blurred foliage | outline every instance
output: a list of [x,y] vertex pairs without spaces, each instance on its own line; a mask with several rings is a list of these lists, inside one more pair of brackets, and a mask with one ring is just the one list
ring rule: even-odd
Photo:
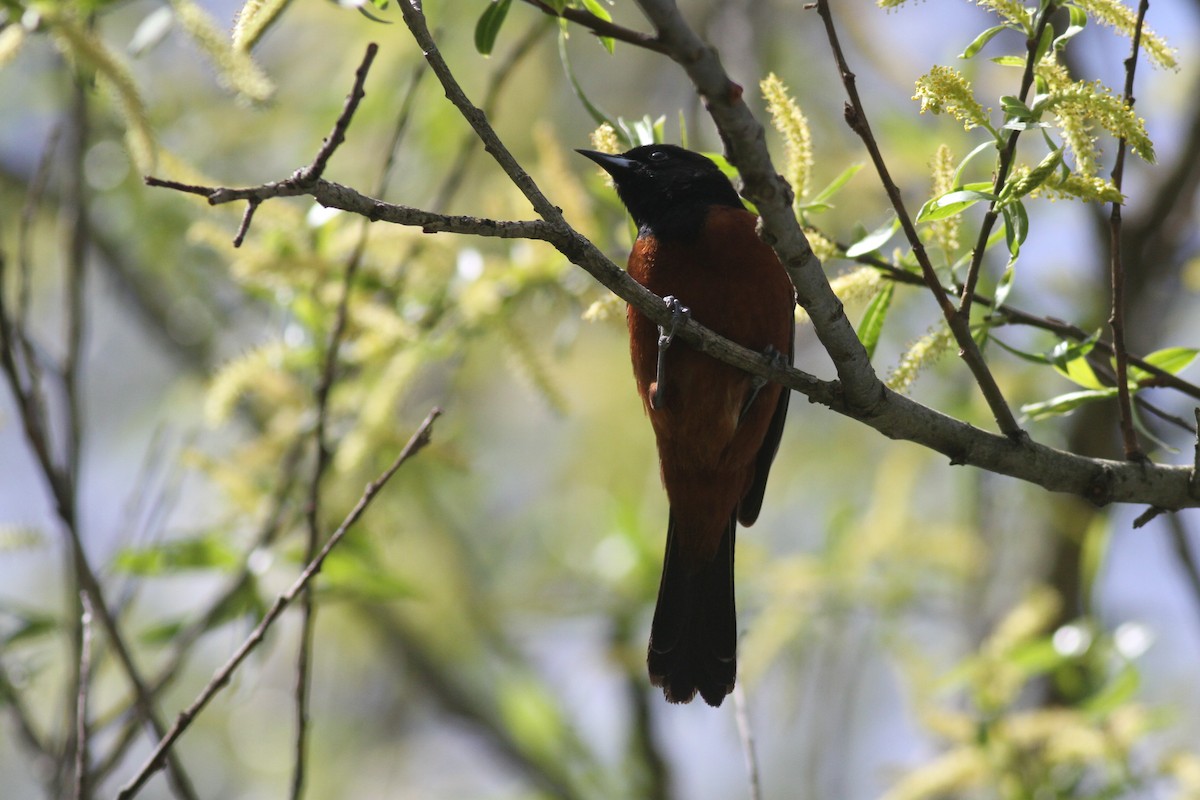
[[[446,409],[431,446],[405,468],[326,564],[317,584],[316,692],[309,796],[377,796],[391,790],[423,797],[722,797],[743,790],[732,732],[690,724],[700,718],[652,698],[644,678],[646,618],[659,581],[664,500],[623,350],[623,308],[552,249],[539,243],[435,236],[330,212],[302,199],[262,204],[240,247],[231,244],[240,212],[141,185],[145,173],[186,182],[247,185],[284,177],[313,156],[335,118],[367,36],[385,41],[366,99],[336,156],[331,177],[367,193],[435,211],[522,220],[528,204],[487,159],[425,70],[388,0],[249,0],[227,30],[212,3],[0,0],[0,88],[8,133],[27,125],[38,142],[6,167],[0,200],[20,209],[34,181],[36,155],[63,114],[72,80],[87,86],[91,138],[85,159],[95,251],[117,299],[96,295],[93,363],[129,362],[166,349],[177,359],[154,418],[201,431],[179,450],[186,492],[167,481],[158,500],[167,510],[119,530],[118,547],[95,546],[139,654],[164,684],[167,715],[188,701],[274,598],[296,576],[309,494],[315,389],[351,262],[346,329],[338,354],[326,424],[334,458],[321,484],[321,530],[333,530],[431,407]],[[1012,564],[1012,552],[1041,552],[1058,533],[1047,500],[795,403],[762,521],[739,542],[743,677],[753,720],[786,744],[764,750],[762,768],[772,796],[836,796],[820,775],[861,767],[825,728],[866,738],[877,726],[899,727],[873,711],[846,710],[878,697],[859,683],[874,658],[897,665],[924,748],[921,764],[870,783],[887,798],[1200,797],[1200,755],[1157,740],[1179,722],[1141,696],[1147,627],[1093,612],[1061,619],[1062,593],[1047,587],[1044,564]],[[930,64],[898,80],[920,103],[886,102],[881,133],[898,180],[921,189],[920,234],[948,284],[961,281],[972,254],[981,205],[996,203],[1002,226],[988,240],[982,288],[997,304],[1048,296],[1050,264],[1029,253],[1060,223],[1046,199],[1116,200],[1098,137],[1124,137],[1149,162],[1155,155],[1143,121],[1113,89],[1075,76],[1065,65],[1097,22],[1129,35],[1129,18],[1117,0],[1035,4],[980,2],[959,68]],[[481,106],[494,91],[493,123],[567,219],[618,260],[633,232],[606,180],[569,152],[594,130],[597,148],[675,139],[708,153],[732,175],[688,90],[658,59],[578,26],[544,26],[541,10],[508,0],[424,3],[466,91]],[[943,360],[952,340],[921,293],[887,279],[892,270],[918,272],[898,225],[838,122],[840,97],[808,76],[829,73],[819,37],[782,41],[800,10],[764,3],[743,31],[764,44],[742,74],[762,76],[761,100],[795,190],[797,211],[878,367],[895,387],[979,425],[988,421],[961,370]],[[274,791],[289,771],[293,630],[282,628],[237,678],[236,697],[209,710],[180,747],[209,796]],[[70,667],[61,656],[67,624],[54,589],[0,604],[0,706],[36,709],[30,717],[65,748],[60,709]],[[1089,343],[1037,332],[987,352],[1007,392],[1033,421],[1061,418],[1115,394]],[[65,313],[56,304],[57,174],[31,212],[32,291],[40,334]],[[119,376],[88,417],[99,445],[114,446],[148,423],[125,381],[143,377],[111,368]],[[104,667],[93,691],[94,736],[108,745],[130,724],[121,677]],[[1103,517],[1087,532],[1084,596],[1092,598],[1110,545],[1111,521]],[[47,553],[42,527],[0,520],[0,561],[23,549]],[[641,24],[630,5],[548,0],[553,10]],[[125,316],[145,322],[139,355],[115,353],[103,327]],[[992,183],[1000,147],[1013,130],[1026,131],[1007,186],[997,194]],[[1198,353],[1188,346],[1165,346],[1145,357],[1172,374],[1182,372]],[[1058,302],[1083,319],[1093,313],[1077,295],[1102,291],[1076,275]],[[118,750],[105,788],[135,768],[135,750]],[[1175,66],[1173,50],[1156,34],[1145,44],[1160,66]],[[984,307],[972,320],[981,341],[1004,322]],[[1053,34],[1024,54],[1024,39],[1056,12]],[[1032,95],[1012,96],[1028,56],[1035,76]],[[0,224],[0,245],[12,252],[21,236],[16,222]],[[1141,395],[1156,387],[1152,374],[1133,369],[1130,388]],[[823,364],[816,346],[802,341],[798,362]],[[687,12],[721,14],[718,4],[685,4]],[[132,473],[129,454],[99,463]],[[20,745],[4,746],[0,763],[16,764]],[[1063,377],[1079,388],[1045,399]],[[47,554],[39,584],[59,565]]]

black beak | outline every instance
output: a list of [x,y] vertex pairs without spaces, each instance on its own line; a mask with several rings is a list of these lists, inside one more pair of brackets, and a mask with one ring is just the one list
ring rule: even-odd
[[608,154],[593,150],[577,149],[577,152],[595,162],[611,175],[615,177],[619,174],[630,171],[636,166],[637,162],[621,155]]

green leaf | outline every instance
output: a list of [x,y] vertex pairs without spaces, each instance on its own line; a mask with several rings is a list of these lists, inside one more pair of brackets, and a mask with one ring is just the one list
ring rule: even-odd
[[1042,34],[1033,57],[1034,64],[1041,63],[1044,58],[1049,51],[1054,41],[1054,32],[1053,25],[1046,25],[1043,30]]
[[589,99],[577,79],[570,62],[566,47],[567,36],[565,30],[560,30],[558,46],[560,61],[577,98],[597,125],[608,124],[628,148],[634,146],[634,142],[622,124],[612,119]]
[[991,61],[1001,66],[1006,66],[1024,68],[1026,62],[1024,58],[1010,55],[991,58]]
[[1056,49],[1063,49],[1069,40],[1084,30],[1087,23],[1087,14],[1083,9],[1072,5],[1068,5],[1069,19],[1068,27],[1059,35],[1054,39],[1053,44]]
[[996,145],[996,141],[984,141],[973,149],[962,159],[955,172],[952,185],[957,186],[962,185],[962,175],[968,163],[978,155],[986,150],[995,149]]
[[493,0],[479,18],[476,24],[474,35],[475,49],[484,56],[490,55],[494,47],[496,39],[508,13],[512,0]]
[[[596,0],[583,0],[583,7],[594,16],[606,22],[612,22],[612,16],[604,6]],[[615,48],[615,40],[610,37],[598,37],[602,45],[612,54]]]
[[1010,27],[1004,23],[990,28],[984,31],[975,38],[959,56],[962,59],[969,59],[973,57],[993,38],[999,33]]
[[1021,411],[1031,420],[1036,421],[1055,416],[1068,415],[1081,406],[1114,397],[1117,392],[1116,387],[1097,390],[1086,390],[1064,394],[1046,401],[1021,406]]
[[20,622],[2,638],[5,651],[18,644],[36,639],[46,635],[56,633],[60,627],[60,621],[56,616],[34,611],[22,611],[17,614]]
[[1131,664],[1126,664],[1108,684],[1096,694],[1089,698],[1080,705],[1082,710],[1099,715],[1104,715],[1122,706],[1135,696],[1140,684],[1140,677],[1136,668]]
[[1089,600],[1094,597],[1093,591],[1109,550],[1112,529],[1109,516],[1100,514],[1094,514],[1084,533],[1079,558],[1081,586],[1080,597]]
[[1113,388],[1104,385],[1098,378],[1085,357],[1079,357],[1065,361],[1056,361],[1053,366],[1058,372],[1073,382],[1087,389],[1108,389]]
[[881,289],[871,300],[858,327],[857,334],[867,352],[869,359],[873,357],[894,293],[895,285],[894,281],[885,281]]
[[[1147,355],[1142,359],[1156,367],[1172,374],[1177,374],[1191,364],[1200,353],[1200,349],[1183,347],[1171,347],[1156,351]],[[1140,381],[1153,379],[1154,375],[1130,363],[1129,368],[1129,376],[1131,381]]]
[[[362,540],[356,540],[351,546],[343,546],[332,552],[325,561],[321,571],[320,584],[322,592],[330,592],[338,596],[376,602],[383,602],[414,597],[418,593],[409,581],[403,580],[383,567],[373,548]],[[351,540],[347,539],[342,544],[346,545]]]
[[1036,121],[1036,117],[1034,113],[1025,103],[1015,96],[1007,95],[1003,95],[1000,99],[1002,109],[1008,117],[1021,121]]
[[223,535],[216,533],[207,533],[197,536],[171,540],[137,549],[127,549],[118,553],[114,560],[115,568],[129,574],[143,576],[154,576],[189,570],[214,570],[229,571],[241,564],[238,554],[227,544]]
[[852,178],[865,166],[861,162],[851,165],[845,169],[820,191],[809,201],[800,207],[809,210],[812,206],[821,205],[828,207],[827,202],[832,197]]
[[867,234],[849,247],[846,252],[846,258],[854,258],[875,251],[884,245],[900,227],[899,219],[893,216],[889,221]]
[[990,201],[997,199],[995,195],[989,192],[964,189],[959,189],[944,194],[925,203],[917,214],[916,223],[940,220],[957,215],[966,209],[981,201]]
[[1061,665],[1066,659],[1054,646],[1052,637],[1046,636],[1019,644],[1010,651],[1004,658],[1005,662],[1018,668],[1027,679],[1046,674]]

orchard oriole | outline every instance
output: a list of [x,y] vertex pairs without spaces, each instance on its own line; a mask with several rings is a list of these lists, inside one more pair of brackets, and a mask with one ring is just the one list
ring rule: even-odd
[[674,323],[664,331],[630,305],[627,314],[634,376],[656,436],[662,479],[670,505],[664,564],[648,650],[649,677],[672,703],[690,702],[698,691],[707,703],[717,707],[734,687],[736,672],[736,621],[733,575],[735,524],[751,525],[759,515],[769,469],[779,445],[790,393],[681,344],[667,351],[681,316],[690,314],[699,323],[745,347],[774,354],[791,364],[794,346],[794,290],[777,256],[756,234],[757,217],[745,208],[732,184],[709,158],[673,145],[646,145],[618,155],[578,150],[608,172],[639,230],[626,269],[634,279],[670,304]]

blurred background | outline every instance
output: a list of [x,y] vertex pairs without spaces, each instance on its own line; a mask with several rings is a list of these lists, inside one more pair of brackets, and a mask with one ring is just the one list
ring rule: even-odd
[[[192,699],[301,569],[313,455],[314,390],[349,262],[359,260],[327,423],[331,460],[320,487],[319,529],[330,533],[435,404],[443,409],[430,446],[398,472],[316,581],[307,791],[310,798],[752,797],[746,746],[752,740],[763,798],[1200,797],[1200,581],[1192,558],[1194,515],[1162,516],[1134,531],[1139,508],[1103,508],[962,466],[796,399],[758,523],[738,538],[741,694],[722,707],[668,706],[644,678],[644,653],[667,519],[651,434],[630,380],[623,307],[547,244],[431,235],[331,213],[300,197],[263,203],[241,248],[231,246],[243,209],[144,186],[142,174],[228,187],[280,180],[311,161],[338,114],[368,40],[381,45],[361,106],[325,176],[387,201],[450,213],[522,220],[534,215],[444,98],[393,4],[364,15],[331,2],[291,2],[259,39],[228,45],[240,2],[0,2],[0,238],[10,305],[22,289],[35,362],[51,365],[79,353],[74,389],[42,369],[52,450],[72,456],[73,523],[65,524],[7,383],[0,405],[0,796],[15,799],[66,796],[79,635],[74,530],[168,722]],[[619,202],[593,166],[573,153],[598,125],[579,97],[628,123],[662,118],[661,137],[711,152],[721,145],[684,73],[661,57],[618,42],[612,55],[583,28],[559,26],[530,4],[515,2],[488,58],[473,41],[484,0],[427,2],[431,28],[462,86],[567,219],[622,264],[632,233]],[[1136,106],[1158,148],[1157,167],[1130,160],[1125,186],[1130,350],[1200,345],[1194,305],[1200,274],[1195,216],[1200,144],[1200,2],[1157,0],[1147,22],[1180,51],[1178,71],[1139,64]],[[1024,53],[1021,37],[1006,30],[970,63],[957,55],[997,17],[971,3],[943,0],[886,10],[865,2],[835,4],[838,25],[875,131],[911,210],[931,197],[930,162],[943,142],[960,158],[983,140],[949,118],[918,113],[913,82],[936,64],[956,64],[988,99],[1016,93],[1020,72],[986,57]],[[299,612],[291,609],[177,745],[200,797],[279,798],[292,780]],[[793,1],[680,2],[759,111],[758,82],[772,71],[788,85],[812,127],[814,192],[867,155],[842,122],[843,89],[816,13]],[[1031,228],[1008,304],[1095,330],[1108,316],[1106,207],[1031,200]],[[128,682],[102,629],[94,632],[90,718],[97,795],[112,796],[150,752],[154,740],[131,720]],[[868,165],[811,221],[829,240],[853,241],[888,220],[890,209]],[[1090,455],[1121,457],[1114,404],[1095,404],[1026,427],[1038,441]],[[993,424],[967,372],[952,355],[922,366],[913,397],[984,428]],[[927,292],[899,286],[874,361],[886,376],[940,320]],[[1071,42],[1072,73],[1121,89],[1129,39],[1094,23]],[[988,358],[1013,406],[1046,400],[1073,388],[1058,374],[992,347]],[[1194,437],[1153,419],[1156,460],[1190,464]],[[796,366],[828,378],[833,368],[802,326]],[[1016,326],[996,336],[1026,352],[1050,351],[1055,337]],[[1161,390],[1148,397],[1170,415],[1192,419],[1189,398]],[[604,4],[619,25],[649,30],[634,5]],[[176,796],[160,774],[141,796]],[[962,239],[968,248],[980,215],[967,215]],[[846,303],[856,325],[869,297]],[[855,267],[831,257],[831,278]],[[988,261],[989,291],[1004,267]]]

